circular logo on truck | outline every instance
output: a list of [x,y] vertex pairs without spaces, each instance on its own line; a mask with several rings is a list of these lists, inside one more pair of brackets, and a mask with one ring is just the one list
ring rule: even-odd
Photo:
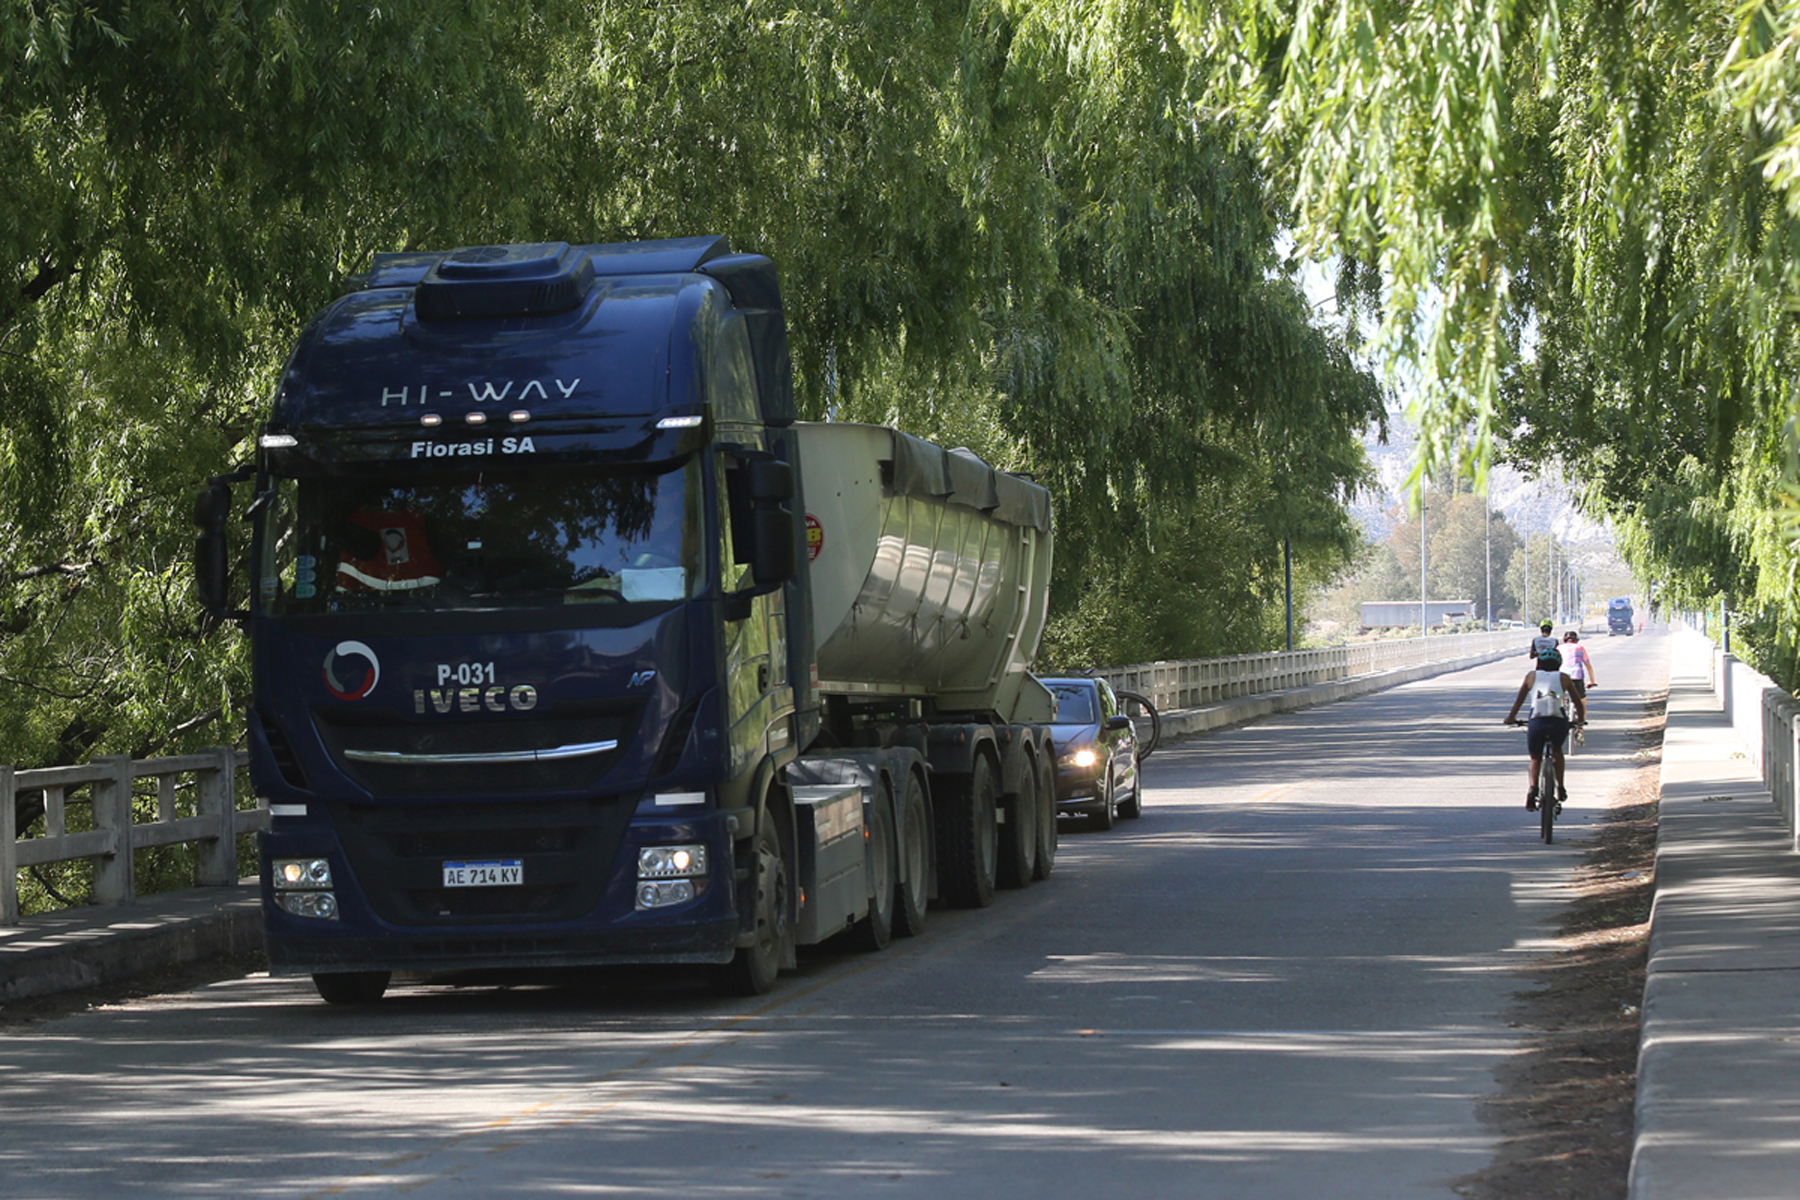
[[809,562],[816,561],[823,547],[824,535],[822,526],[816,517],[809,513],[805,516],[806,539]]
[[323,666],[323,673],[328,690],[339,699],[352,701],[362,699],[372,691],[379,679],[379,662],[373,650],[361,641],[347,640],[339,643],[326,657]]

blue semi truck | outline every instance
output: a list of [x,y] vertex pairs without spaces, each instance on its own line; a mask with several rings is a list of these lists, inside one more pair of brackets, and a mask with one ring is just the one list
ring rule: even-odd
[[842,935],[874,948],[921,928],[932,902],[972,906],[1049,874],[1056,853],[1050,695],[1027,672],[1043,627],[1051,553],[1050,498],[1040,485],[886,427],[796,422],[784,312],[774,264],[706,237],[626,244],[481,246],[440,253],[384,253],[306,328],[280,378],[253,463],[211,480],[197,499],[196,587],[207,610],[248,630],[254,679],[247,728],[252,784],[272,815],[259,844],[266,942],[273,972],[310,975],[327,1002],[377,1001],[394,973],[641,963],[706,963],[724,991],[766,992],[799,946]]

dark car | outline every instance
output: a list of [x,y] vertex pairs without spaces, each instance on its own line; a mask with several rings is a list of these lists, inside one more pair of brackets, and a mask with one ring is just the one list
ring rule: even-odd
[[1106,681],[1094,678],[1053,678],[1041,680],[1056,700],[1057,710],[1051,728],[1056,754],[1056,793],[1058,813],[1085,814],[1095,829],[1111,829],[1117,817],[1134,818],[1141,814],[1137,735],[1131,718],[1123,712],[1118,698]]

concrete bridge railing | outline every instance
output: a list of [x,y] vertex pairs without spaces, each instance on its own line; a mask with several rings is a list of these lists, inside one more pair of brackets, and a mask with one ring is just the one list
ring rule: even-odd
[[[101,905],[125,905],[135,900],[134,850],[189,842],[198,843],[197,884],[226,886],[238,882],[237,837],[267,825],[267,806],[239,809],[236,775],[246,760],[245,753],[221,746],[182,756],[134,760],[125,756],[104,756],[84,765],[20,771],[0,765],[0,925],[19,924],[18,871],[32,866],[88,859],[94,862],[94,898]],[[45,827],[41,835],[21,838],[16,827],[17,798],[41,795]],[[142,822],[135,820],[140,780],[154,780],[154,819]],[[91,812],[90,828],[69,832],[69,806],[87,806]]]
[[1675,636],[1705,643],[1703,652],[1710,655],[1713,694],[1744,746],[1746,757],[1760,764],[1762,780],[1788,828],[1791,848],[1800,852],[1800,700],[1696,630],[1697,621],[1678,619],[1673,625]]
[[1096,670],[1114,689],[1135,692],[1147,697],[1160,712],[1196,708],[1241,697],[1310,686],[1438,662],[1488,654],[1503,654],[1515,649],[1522,659],[1535,630],[1513,630],[1434,636],[1331,647],[1203,659],[1155,662]]

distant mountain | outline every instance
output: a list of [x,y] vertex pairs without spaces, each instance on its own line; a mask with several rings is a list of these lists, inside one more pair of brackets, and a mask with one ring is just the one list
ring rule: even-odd
[[[1522,534],[1552,533],[1564,543],[1584,546],[1593,543],[1613,544],[1611,529],[1580,512],[1571,493],[1558,474],[1547,472],[1543,478],[1532,479],[1508,466],[1496,466],[1490,473],[1490,498],[1494,509]],[[1372,541],[1386,537],[1406,508],[1405,484],[1413,465],[1414,434],[1400,413],[1390,413],[1388,443],[1377,443],[1372,430],[1365,441],[1365,448],[1378,476],[1377,490],[1358,495],[1348,507]]]
[[[1554,467],[1536,480],[1511,467],[1497,466],[1491,472],[1489,493],[1493,509],[1518,531],[1530,537],[1549,532],[1559,541],[1587,582],[1590,601],[1613,595],[1642,595],[1642,589],[1618,554],[1613,532],[1608,525],[1595,521],[1579,510],[1572,492]],[[1401,414],[1391,412],[1388,443],[1377,443],[1372,430],[1364,444],[1377,475],[1377,489],[1354,498],[1349,510],[1371,540],[1381,541],[1403,517],[1406,510],[1405,482],[1411,470],[1414,436]]]

